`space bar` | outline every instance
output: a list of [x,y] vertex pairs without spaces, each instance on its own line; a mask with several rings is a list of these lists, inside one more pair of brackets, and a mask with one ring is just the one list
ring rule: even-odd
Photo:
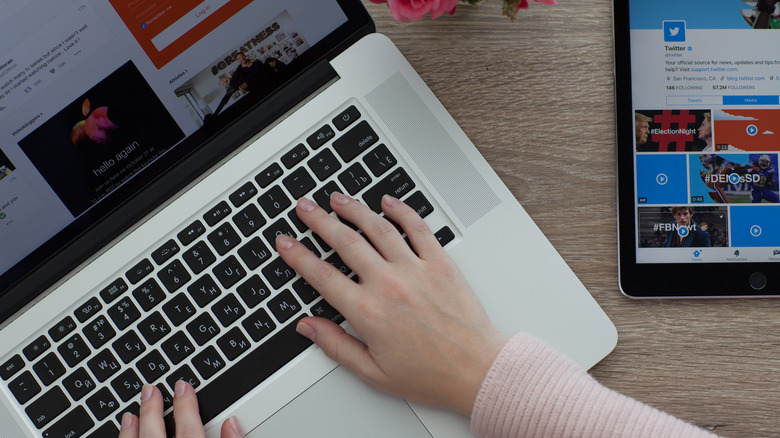
[[[303,314],[240,360],[236,362],[226,371],[197,391],[201,419],[204,425],[213,419],[310,346],[312,342],[297,333],[295,329],[298,321],[307,315]],[[168,438],[174,436],[173,412],[166,416],[165,420]]]

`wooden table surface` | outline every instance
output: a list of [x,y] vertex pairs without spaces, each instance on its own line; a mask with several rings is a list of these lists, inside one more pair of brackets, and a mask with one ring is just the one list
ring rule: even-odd
[[592,375],[607,386],[719,434],[732,437],[780,436],[780,299],[707,300],[631,300],[622,295],[617,286],[614,93],[611,0],[560,0],[556,7],[533,4],[513,21],[501,16],[501,0],[488,0],[476,9],[461,3],[454,15],[408,23],[395,23],[386,6],[363,1],[377,22],[378,31],[390,37],[453,116],[616,325],[620,335],[616,350],[591,370]]

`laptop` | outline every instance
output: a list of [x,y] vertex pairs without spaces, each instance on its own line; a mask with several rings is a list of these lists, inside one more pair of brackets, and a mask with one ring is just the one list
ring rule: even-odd
[[166,421],[172,426],[170,399],[174,382],[184,379],[195,385],[208,436],[218,436],[221,421],[235,414],[250,436],[343,436],[470,437],[468,419],[439,409],[422,406],[372,391],[293,330],[297,319],[316,314],[350,325],[274,253],[275,235],[289,233],[350,276],[350,268],[294,215],[295,199],[306,196],[325,206],[332,191],[348,193],[375,210],[383,193],[394,193],[418,211],[465,273],[491,318],[508,335],[522,330],[541,338],[588,369],[616,346],[616,328],[388,37],[374,33],[374,24],[359,0],[282,1],[218,0],[176,2],[7,0],[0,2],[0,144],[4,169],[0,182],[1,308],[4,322],[0,338],[0,430],[13,437],[114,437],[123,412],[138,412],[140,387],[147,382],[158,386],[166,397]]

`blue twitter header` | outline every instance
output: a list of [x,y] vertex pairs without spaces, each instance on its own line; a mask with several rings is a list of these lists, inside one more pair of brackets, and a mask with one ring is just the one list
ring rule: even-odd
[[[666,41],[684,41],[685,29],[750,29],[751,27],[743,16],[743,11],[748,12],[754,11],[755,7],[741,0],[630,0],[629,7],[631,29],[664,29]],[[671,34],[674,30],[674,22],[685,22],[684,26],[679,28],[676,34]],[[669,39],[675,37],[680,39]]]

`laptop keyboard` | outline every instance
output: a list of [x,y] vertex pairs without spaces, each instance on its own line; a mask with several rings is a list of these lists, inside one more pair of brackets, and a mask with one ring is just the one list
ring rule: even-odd
[[[294,331],[298,320],[311,314],[342,322],[344,318],[284,262],[274,250],[276,235],[289,234],[347,275],[353,274],[334,251],[298,219],[294,209],[297,198],[308,196],[328,211],[330,194],[336,190],[356,197],[378,213],[384,193],[403,199],[424,217],[431,213],[434,206],[354,104],[336,113],[329,123],[314,127],[304,141],[289,146],[277,161],[265,165],[204,212],[171,232],[170,238],[140,257],[130,268],[107,279],[105,286],[91,295],[0,365],[0,377],[42,438],[116,437],[123,412],[138,413],[140,388],[147,383],[156,385],[164,395],[168,436],[173,434],[172,395],[176,380],[188,380],[199,394],[202,420],[207,423],[310,346],[311,342]],[[435,233],[443,246],[456,237],[446,225]]]

